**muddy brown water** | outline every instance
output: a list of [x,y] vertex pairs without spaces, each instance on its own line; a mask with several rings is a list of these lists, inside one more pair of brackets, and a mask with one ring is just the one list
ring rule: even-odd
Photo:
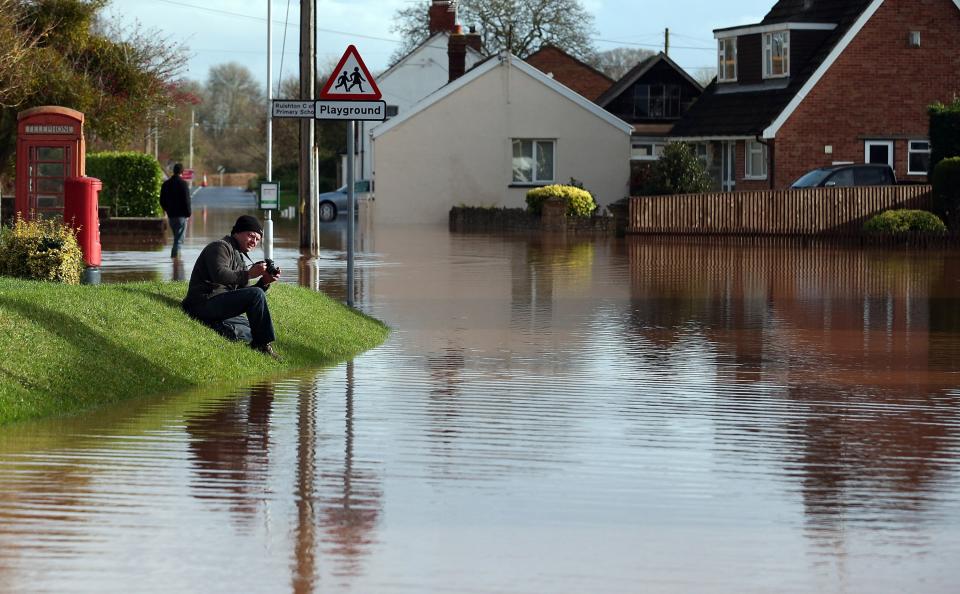
[[[960,258],[946,251],[868,250],[847,246],[643,238],[599,239],[448,234],[444,228],[361,228],[357,306],[395,329],[388,342],[348,363],[230,390],[212,389],[136,400],[78,417],[4,427],[0,433],[0,592],[181,592],[534,593],[955,592],[960,581],[960,362]],[[325,227],[320,254],[300,259],[293,223],[280,220],[277,259],[294,281],[344,297],[343,226]],[[104,281],[179,276],[165,249],[106,251]],[[193,220],[183,258],[187,270],[205,241],[220,234],[237,213],[212,211]]]

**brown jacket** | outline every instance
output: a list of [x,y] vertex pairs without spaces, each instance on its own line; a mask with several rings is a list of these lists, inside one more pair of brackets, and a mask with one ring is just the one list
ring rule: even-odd
[[[188,292],[182,303],[184,309],[190,313],[193,306],[201,304],[211,297],[233,290],[245,287],[249,284],[249,276],[245,256],[232,236],[228,235],[207,245],[202,251],[195,264],[190,278]],[[269,289],[258,281],[257,285],[265,290]]]

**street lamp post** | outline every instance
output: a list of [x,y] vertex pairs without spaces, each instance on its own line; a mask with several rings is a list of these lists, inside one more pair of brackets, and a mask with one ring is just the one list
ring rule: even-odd
[[[191,107],[191,121],[189,133],[189,155],[188,168],[193,172],[194,140],[194,129],[197,124],[195,122],[195,110]],[[192,189],[193,181],[192,175],[190,181],[190,186]]]

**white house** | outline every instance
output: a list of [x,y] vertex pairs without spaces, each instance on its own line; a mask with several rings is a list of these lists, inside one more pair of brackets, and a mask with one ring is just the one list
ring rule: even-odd
[[602,206],[628,195],[631,126],[508,52],[488,59],[406,111],[373,129],[374,148],[377,154],[375,217],[378,222],[415,223],[446,222],[450,208],[456,205],[523,207],[528,189],[553,183],[568,183],[572,177],[582,182]]
[[[392,117],[406,112],[415,104],[450,81],[450,59],[459,60],[468,69],[485,58],[480,49],[480,36],[473,31],[461,36],[456,21],[455,5],[446,0],[432,0],[428,13],[430,37],[375,79],[387,106],[388,117]],[[357,154],[355,161],[355,179],[373,179],[375,169],[369,133],[381,122],[358,122]],[[460,41],[460,46],[450,47],[450,38],[453,33],[458,33],[456,39]]]

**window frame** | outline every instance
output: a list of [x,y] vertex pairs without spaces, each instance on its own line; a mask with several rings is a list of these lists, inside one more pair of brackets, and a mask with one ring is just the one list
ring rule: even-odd
[[[642,140],[637,141],[631,141],[631,160],[636,161],[656,161],[661,158],[665,143],[661,142]],[[645,145],[650,147],[651,151],[651,156],[636,156],[634,153],[634,149],[639,145]]]
[[[790,76],[790,33],[789,29],[781,30],[763,33],[762,40],[762,46],[763,78],[768,79],[785,78]],[[783,54],[781,62],[783,65],[783,72],[779,73],[773,73],[774,56],[773,51],[775,46],[773,42],[774,36],[783,35],[782,52]]]
[[[768,146],[755,140],[747,140],[745,143],[744,160],[745,164],[744,171],[744,179],[749,180],[766,180],[768,177]],[[761,158],[762,168],[762,173],[757,173],[752,171],[752,158],[758,151]]]
[[[931,153],[931,144],[929,140],[921,139],[912,139],[908,141],[907,168],[907,175],[929,175],[929,157]],[[927,170],[921,171],[912,170],[912,161],[911,157],[915,154],[926,154],[928,158],[927,161]],[[926,144],[926,150],[914,150],[914,143],[922,143]]]
[[[718,38],[718,67],[717,82],[737,82],[738,67],[737,52],[738,45],[736,36]],[[727,76],[724,67],[725,61],[732,62],[732,76]],[[732,54],[732,61],[727,54],[728,49],[725,45],[729,43],[731,46]]]
[[[546,138],[512,138],[510,148],[511,174],[510,186],[541,186],[556,183],[557,163],[557,143],[556,139]],[[515,179],[514,170],[514,148],[517,143],[531,143],[532,147],[531,156],[532,164],[530,181],[520,180]],[[549,143],[552,148],[551,163],[552,170],[549,179],[539,177],[538,165],[539,161],[538,154],[540,143]]]
[[886,164],[891,166],[892,169],[895,164],[895,144],[893,140],[864,140],[864,163],[875,163],[870,160],[870,148],[873,146],[886,146],[890,148],[888,154],[889,158]]

